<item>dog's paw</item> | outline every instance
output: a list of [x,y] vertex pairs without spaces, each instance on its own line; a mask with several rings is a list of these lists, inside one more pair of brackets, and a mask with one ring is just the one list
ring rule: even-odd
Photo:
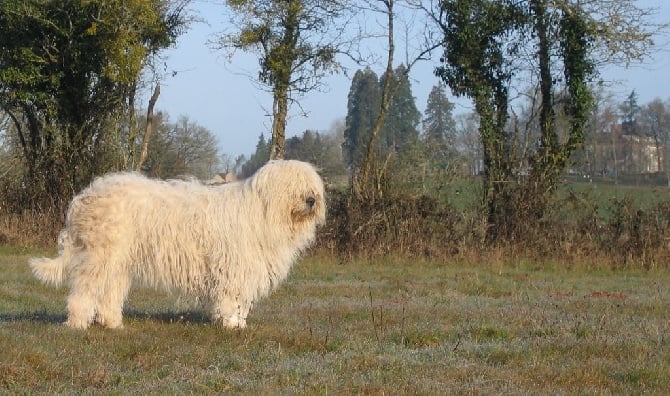
[[224,327],[230,329],[242,329],[246,327],[246,319],[242,318],[235,314],[230,317],[226,319],[222,319],[220,322],[223,326]]
[[110,320],[98,319],[97,322],[102,326],[109,329],[123,329],[123,324],[121,321],[115,320]]

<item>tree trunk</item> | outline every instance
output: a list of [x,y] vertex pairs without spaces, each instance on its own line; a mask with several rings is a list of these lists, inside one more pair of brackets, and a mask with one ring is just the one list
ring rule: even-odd
[[617,160],[617,142],[618,140],[617,135],[617,131],[613,130],[611,136],[612,134],[612,148],[613,164],[614,180],[614,184],[618,186],[618,173],[619,175]]
[[272,51],[282,55],[273,59],[269,70],[273,86],[273,116],[272,135],[269,160],[283,159],[285,150],[285,134],[288,112],[289,96],[294,63],[297,59],[298,50],[296,46],[300,35],[300,15],[302,8],[301,2],[296,0],[288,0],[285,5],[287,13],[282,19],[281,24],[284,30],[280,45]]
[[285,133],[288,108],[288,89],[280,87],[275,89],[275,92],[273,102],[273,118],[272,135],[270,151],[270,160],[283,159],[285,148]]
[[142,146],[140,157],[136,166],[136,170],[138,173],[141,169],[148,156],[148,147],[151,135],[153,131],[154,107],[157,101],[160,94],[160,83],[157,83],[155,87],[152,95],[149,101],[147,111],[145,132],[143,137]]
[[541,146],[533,165],[534,184],[537,188],[534,194],[543,194],[547,186],[552,186],[559,171],[560,173],[558,138],[554,129],[555,119],[553,104],[553,81],[550,62],[550,46],[547,29],[547,14],[545,0],[537,0],[532,2],[532,8],[535,15],[535,30],[538,40],[538,51],[537,55],[539,66],[540,82],[539,80],[541,101],[540,105],[539,124],[541,139]]
[[135,124],[135,100],[137,83],[133,82],[129,88],[128,97],[128,138],[127,142],[128,148],[127,156],[125,162],[126,169],[131,169],[135,168],[135,147],[138,131]]
[[393,77],[394,43],[393,26],[394,28],[394,13],[393,8],[394,4],[394,0],[386,0],[384,3],[387,9],[388,27],[388,50],[386,72],[386,78],[382,89],[381,98],[380,111],[378,114],[369,139],[366,154],[361,169],[361,173],[354,184],[354,190],[359,194],[369,195],[371,191],[367,191],[368,194],[363,194],[366,189],[371,189],[373,184],[369,180],[375,156],[374,151],[376,144],[377,138],[383,126],[385,118],[393,96],[391,89],[391,81]]
[[509,150],[505,143],[506,137],[504,128],[507,111],[507,106],[502,93],[498,94],[498,105],[491,103],[488,97],[494,95],[490,93],[476,100],[475,106],[480,117],[480,134],[483,148],[484,166],[484,191],[483,201],[486,212],[488,226],[485,237],[488,242],[499,240],[503,236],[509,234],[509,230],[513,225],[510,219],[514,216],[516,203],[511,192],[517,185],[515,181],[511,179],[511,160]]

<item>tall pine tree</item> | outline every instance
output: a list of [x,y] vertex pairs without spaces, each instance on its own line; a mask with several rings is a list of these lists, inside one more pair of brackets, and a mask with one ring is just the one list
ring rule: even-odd
[[432,145],[446,145],[453,148],[455,142],[455,133],[456,126],[453,115],[454,104],[449,101],[446,95],[444,83],[440,82],[432,88],[429,94],[423,120],[422,119],[425,144]]
[[352,170],[359,169],[365,156],[367,146],[372,128],[380,108],[380,97],[378,76],[369,68],[362,70],[358,70],[353,77],[348,97],[346,123],[344,133],[343,154],[347,167]]
[[638,118],[641,111],[641,108],[638,103],[638,96],[634,89],[619,107],[621,113],[623,134],[628,135],[639,135]]
[[422,139],[424,146],[423,154],[424,164],[424,189],[440,191],[442,187],[458,170],[459,166],[458,151],[456,147],[456,123],[453,117],[454,104],[449,101],[446,94],[445,87],[441,81],[430,90],[423,119],[423,134]]
[[268,161],[270,156],[270,142],[266,141],[265,136],[261,134],[257,143],[255,152],[243,166],[241,172],[243,177],[248,177],[252,175]]
[[[418,127],[421,120],[421,114],[418,110],[415,103],[415,98],[413,97],[407,69],[404,65],[401,65],[393,71],[392,89],[394,93],[385,122],[380,141],[384,146],[379,148],[381,154],[390,152],[394,152],[398,153],[411,151],[416,148],[419,141],[419,134]],[[379,85],[383,85],[383,78]]]

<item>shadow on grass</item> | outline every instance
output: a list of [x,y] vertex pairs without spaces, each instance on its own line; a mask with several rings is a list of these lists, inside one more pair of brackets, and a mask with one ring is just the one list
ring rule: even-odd
[[[195,324],[206,324],[211,323],[210,316],[203,312],[193,311],[171,312],[145,312],[132,310],[124,311],[124,320],[157,322],[167,324],[172,323]],[[40,310],[39,311],[12,313],[0,313],[0,324],[27,322],[33,323],[52,324],[63,324],[66,320],[66,315],[59,313],[53,313]]]
[[40,311],[12,313],[0,313],[0,324],[22,322],[31,322],[49,324],[58,324],[62,323],[66,320],[66,316],[63,314],[57,314],[40,310]]
[[167,324],[172,323],[206,324],[211,323],[210,316],[204,312],[198,311],[184,311],[174,312],[170,311],[164,312],[147,312],[130,309],[125,311],[124,312],[124,318],[133,320],[144,321],[153,321]]

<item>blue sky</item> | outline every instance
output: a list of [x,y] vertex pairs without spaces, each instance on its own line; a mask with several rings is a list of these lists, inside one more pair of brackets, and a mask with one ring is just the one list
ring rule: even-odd
[[[221,152],[235,156],[239,154],[248,155],[253,152],[259,135],[263,132],[267,138],[271,127],[271,94],[260,89],[248,77],[257,74],[257,60],[250,55],[238,53],[230,61],[224,53],[212,51],[206,43],[226,28],[225,7],[206,0],[194,0],[191,6],[193,12],[207,22],[193,24],[187,33],[180,38],[175,48],[166,52],[166,66],[168,71],[178,71],[175,75],[168,73],[162,82],[161,93],[156,108],[169,114],[173,122],[182,115],[207,128],[217,137]],[[645,103],[654,98],[670,99],[670,49],[667,38],[661,37],[658,41],[665,44],[664,48],[659,48],[654,57],[641,65],[634,65],[628,68],[611,68],[601,73],[604,79],[616,82],[610,89],[621,102],[634,88],[639,96],[640,103]],[[327,131],[334,122],[345,117],[350,77],[342,75],[336,75],[325,79],[323,92],[311,93],[300,101],[305,117],[293,106],[287,126],[287,137],[300,134],[307,129]],[[437,63],[423,62],[413,68],[410,78],[418,109],[423,112],[430,89],[439,82],[432,72]],[[645,0],[637,2],[641,6],[658,8],[657,22],[670,22],[670,3],[666,0]],[[467,102],[449,98],[457,103],[456,113],[469,111]],[[381,64],[372,68],[379,74],[383,68]],[[383,56],[386,48],[379,48],[379,56]],[[348,72],[350,76],[355,72],[355,67]]]

